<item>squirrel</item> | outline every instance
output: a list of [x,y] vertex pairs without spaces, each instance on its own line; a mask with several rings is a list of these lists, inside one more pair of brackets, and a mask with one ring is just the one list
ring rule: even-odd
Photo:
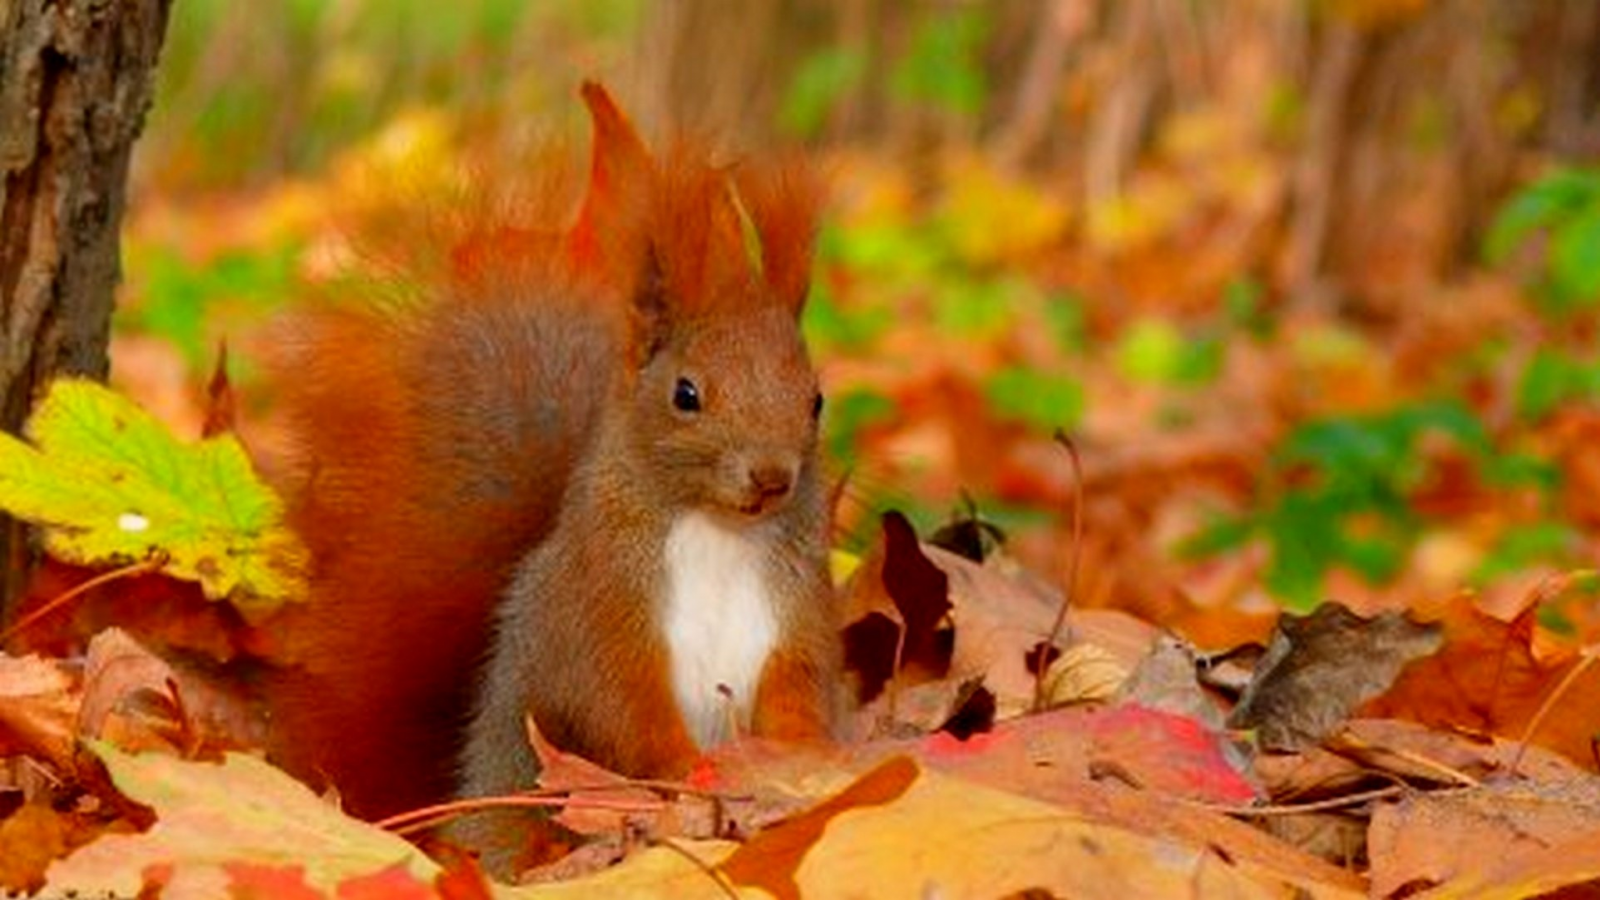
[[[840,650],[827,558],[828,507],[817,449],[821,392],[800,334],[820,193],[814,174],[792,161],[714,166],[703,149],[683,140],[653,156],[603,87],[587,82],[581,90],[595,129],[585,197],[570,228],[539,230],[488,223],[449,250],[450,274],[427,302],[301,313],[278,367],[294,445],[289,521],[312,551],[311,601],[289,614],[280,639],[298,663],[270,686],[275,755],[302,778],[330,780],[349,811],[372,819],[454,796],[508,793],[533,786],[539,770],[524,727],[528,715],[551,744],[633,777],[681,777],[708,747],[741,731],[788,741],[829,738]],[[513,813],[468,819],[455,834],[478,847],[514,840]]]

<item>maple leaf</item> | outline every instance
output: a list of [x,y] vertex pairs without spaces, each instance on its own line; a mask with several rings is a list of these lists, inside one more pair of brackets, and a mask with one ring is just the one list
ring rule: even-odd
[[26,425],[28,443],[0,433],[0,509],[42,527],[48,552],[65,561],[86,565],[159,558],[165,574],[197,582],[211,600],[228,598],[248,620],[257,621],[284,602],[304,595],[301,580],[306,554],[284,523],[282,503],[258,478],[240,442],[230,435],[218,435],[187,446],[177,440],[151,415],[105,386],[82,379],[58,379]]

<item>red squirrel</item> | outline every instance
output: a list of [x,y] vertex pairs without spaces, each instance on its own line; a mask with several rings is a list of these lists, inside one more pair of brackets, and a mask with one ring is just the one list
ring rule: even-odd
[[[313,552],[312,597],[286,621],[285,640],[303,663],[272,687],[278,753],[294,772],[331,781],[352,813],[377,817],[444,798],[510,792],[532,786],[538,773],[523,724],[529,714],[552,744],[632,776],[680,777],[705,748],[739,730],[786,740],[827,737],[840,649],[826,562],[827,508],[816,447],[821,394],[797,325],[807,290],[819,190],[809,170],[791,163],[713,166],[702,149],[684,141],[652,156],[602,87],[582,87],[595,129],[586,194],[573,226],[546,232],[487,223],[450,252],[452,274],[428,302],[303,314],[279,369],[296,448],[289,516]],[[492,818],[458,832],[471,842],[491,842],[500,826]]]

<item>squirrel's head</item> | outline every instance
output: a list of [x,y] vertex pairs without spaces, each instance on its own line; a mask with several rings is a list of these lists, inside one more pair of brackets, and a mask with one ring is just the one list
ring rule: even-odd
[[590,84],[583,91],[596,125],[589,193],[570,239],[571,253],[611,272],[626,272],[627,384],[630,447],[666,505],[758,520],[786,506],[812,470],[822,401],[817,377],[800,336],[799,319],[808,290],[812,247],[821,190],[810,170],[794,162],[713,166],[702,148],[684,141],[654,159],[602,89]]

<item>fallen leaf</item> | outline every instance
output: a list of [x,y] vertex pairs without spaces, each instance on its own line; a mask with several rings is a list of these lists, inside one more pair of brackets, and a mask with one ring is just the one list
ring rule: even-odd
[[[1438,652],[1407,667],[1389,690],[1358,710],[1363,717],[1408,719],[1436,729],[1495,735],[1519,740],[1547,696],[1580,661],[1576,653],[1558,648],[1541,653],[1535,651],[1536,607],[1529,607],[1510,623],[1500,621],[1465,603],[1450,606],[1443,623],[1445,644]],[[1557,699],[1530,742],[1555,750],[1590,769],[1598,765],[1593,748],[1594,735],[1600,734],[1600,707],[1592,699],[1600,694],[1600,667],[1591,666]]]
[[63,815],[43,804],[28,802],[0,821],[0,892],[35,893],[44,886],[46,869],[51,861],[65,853],[68,847],[69,826]]
[[1133,785],[1171,796],[1222,804],[1245,805],[1257,800],[1258,789],[1244,776],[1248,766],[1242,752],[1232,746],[1225,736],[1194,718],[1128,703],[1106,710],[1090,718],[1092,771],[1112,770]]
[[397,863],[385,869],[364,875],[352,876],[339,883],[335,895],[340,900],[437,900],[439,894],[430,883],[419,879],[416,873],[404,863]]
[[1505,858],[1497,855],[1487,858],[1481,868],[1437,889],[1414,895],[1419,900],[1451,900],[1456,897],[1474,900],[1523,900],[1530,897],[1575,898],[1591,897],[1600,877],[1600,829],[1564,837],[1555,843]]
[[[591,836],[623,833],[628,823],[651,822],[648,832],[692,836],[711,836],[709,827],[702,828],[698,834],[687,831],[681,825],[683,814],[657,792],[634,784],[628,779],[577,755],[560,750],[545,739],[530,716],[524,720],[530,744],[539,762],[539,787],[544,791],[565,792],[570,802],[553,816],[555,821],[579,834]],[[709,819],[709,802],[701,802],[698,820]]]
[[1338,727],[1359,705],[1388,689],[1406,664],[1437,649],[1443,641],[1437,628],[1414,623],[1393,612],[1365,620],[1339,604],[1325,603],[1308,616],[1283,615],[1256,670],[1254,678],[1227,721],[1231,728],[1256,729],[1260,746],[1272,750],[1293,750],[1314,744]]
[[267,710],[258,702],[252,702],[246,689],[220,678],[212,669],[200,669],[183,660],[172,662],[155,655],[121,629],[110,629],[95,636],[90,643],[85,664],[83,705],[78,724],[81,734],[106,740],[127,751],[157,749],[192,757],[203,752],[265,746],[267,731]]
[[1127,680],[1130,674],[1114,654],[1096,645],[1079,643],[1071,646],[1049,665],[1044,679],[1044,699],[1046,708],[1054,708],[1077,703],[1100,702],[1111,700]]
[[[227,896],[239,900],[327,900],[326,894],[313,888],[306,882],[304,867],[297,864],[270,865],[246,862],[228,862],[220,866],[227,877]],[[175,868],[167,865],[161,865],[161,896],[168,896]]]
[[82,699],[64,665],[37,656],[15,657],[0,653],[0,756],[18,753],[48,761],[60,771],[72,770],[78,711]]
[[1150,651],[1116,692],[1119,701],[1194,719],[1215,731],[1220,731],[1225,725],[1222,711],[1200,686],[1197,674],[1197,658],[1193,647],[1175,636],[1164,636],[1157,639]]
[[1198,895],[1275,896],[1294,887],[1314,897],[1360,897],[1345,884],[1320,882],[1303,876],[1286,878],[1247,861],[1230,861],[1204,844],[1178,845],[1087,819],[1060,807],[942,775],[904,758],[887,760],[816,811],[770,829],[744,845],[721,867],[737,884],[757,886],[779,897],[850,895],[872,884],[874,896],[1002,896],[1031,890],[1078,897],[1161,897]]
[[138,894],[147,868],[170,866],[166,898],[225,896],[231,878],[227,866],[241,863],[269,867],[304,866],[306,884],[326,895],[346,880],[402,864],[417,878],[431,880],[440,869],[403,839],[343,815],[286,774],[253,757],[230,752],[222,764],[194,763],[158,754],[130,755],[96,741],[89,745],[106,766],[119,792],[154,809],[158,821],[147,833],[133,835],[107,834],[52,865],[47,874],[47,888],[58,893],[132,896]]
[[209,438],[192,445],[181,444],[157,420],[125,398],[97,383],[80,379],[56,380],[25,426],[31,445],[9,435],[0,435],[0,508],[43,527],[46,547],[54,557],[80,564],[100,564],[163,557],[162,571],[199,583],[211,599],[229,598],[247,618],[257,619],[271,613],[284,601],[303,597],[304,551],[283,521],[282,503],[258,478],[241,444],[231,434]]
[[[1529,880],[1547,873],[1516,860],[1545,860],[1541,853],[1575,835],[1600,834],[1600,779],[1590,778],[1556,785],[1529,783],[1498,783],[1445,793],[1409,795],[1396,803],[1380,805],[1373,814],[1368,840],[1373,896],[1384,897],[1438,885],[1455,886],[1486,873],[1490,863],[1502,872],[1520,869]],[[1561,887],[1600,877],[1600,845],[1597,841],[1578,856],[1588,861],[1573,868],[1569,858]],[[1540,877],[1540,892],[1553,889],[1551,883]]]

